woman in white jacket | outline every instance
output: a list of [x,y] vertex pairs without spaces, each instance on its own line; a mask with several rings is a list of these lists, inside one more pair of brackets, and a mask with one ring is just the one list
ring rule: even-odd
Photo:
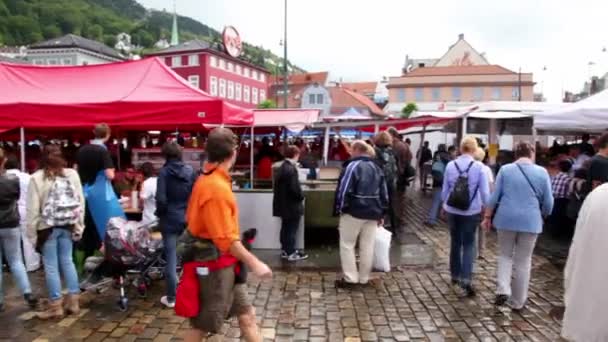
[[565,294],[564,298],[565,310],[562,326],[562,336],[570,341],[581,342],[601,342],[608,341],[608,324],[606,324],[608,315],[608,297],[606,293],[606,284],[608,284],[608,274],[606,267],[608,236],[605,221],[606,204],[608,200],[608,183],[597,188],[586,199],[581,209],[577,223],[565,270]]
[[[84,211],[85,205],[83,191],[78,173],[74,169],[65,168],[66,163],[62,156],[60,147],[55,145],[47,145],[44,150],[41,160],[41,169],[34,173],[31,178],[28,191],[27,208],[27,233],[32,243],[40,248],[42,252],[47,287],[49,294],[49,309],[37,315],[42,319],[59,318],[63,316],[65,311],[75,314],[79,312],[78,298],[80,291],[78,277],[72,256],[73,246],[73,241],[77,241],[81,238],[84,225]],[[60,270],[66,284],[68,294],[64,301],[60,274]]]

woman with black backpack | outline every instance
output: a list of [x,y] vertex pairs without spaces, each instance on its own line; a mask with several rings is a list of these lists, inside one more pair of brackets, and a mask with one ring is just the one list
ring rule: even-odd
[[[41,169],[34,173],[31,178],[28,190],[27,207],[27,229],[28,237],[36,247],[42,253],[47,287],[49,294],[49,306],[46,311],[38,314],[39,319],[61,318],[66,313],[79,314],[79,297],[80,289],[78,277],[72,255],[73,249],[73,241],[80,241],[84,227],[84,213],[85,201],[79,175],[74,169],[66,168],[66,162],[62,155],[60,147],[56,145],[46,145],[41,160]],[[67,287],[68,295],[63,299],[60,270]]]
[[466,293],[467,297],[473,297],[477,294],[472,284],[472,274],[475,249],[475,239],[477,228],[481,220],[482,206],[488,203],[490,195],[489,182],[482,163],[475,160],[473,156],[479,146],[475,137],[465,137],[460,144],[461,154],[458,158],[448,164],[445,170],[442,191],[443,208],[446,212],[451,235],[450,268],[452,279],[452,285],[459,285]]

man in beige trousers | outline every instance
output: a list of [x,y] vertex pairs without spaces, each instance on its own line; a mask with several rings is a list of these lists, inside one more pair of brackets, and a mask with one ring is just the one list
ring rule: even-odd
[[[336,288],[347,288],[368,283],[372,265],[376,231],[381,224],[389,205],[387,189],[383,172],[374,160],[374,149],[363,141],[355,141],[352,145],[352,158],[345,163],[336,192],[335,214],[340,216],[339,230],[340,234],[340,255],[344,277],[336,281]],[[356,265],[355,248],[358,239],[360,263],[358,270]]]

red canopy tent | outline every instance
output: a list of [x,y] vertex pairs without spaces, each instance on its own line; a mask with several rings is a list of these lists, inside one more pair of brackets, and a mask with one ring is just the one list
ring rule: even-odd
[[105,122],[112,126],[130,129],[171,129],[187,127],[201,128],[202,123],[238,125],[251,125],[253,121],[253,111],[229,104],[218,98],[212,97],[191,86],[155,57],[142,60],[98,65],[70,67],[49,67],[0,63],[0,132],[16,128],[89,128],[100,122]]

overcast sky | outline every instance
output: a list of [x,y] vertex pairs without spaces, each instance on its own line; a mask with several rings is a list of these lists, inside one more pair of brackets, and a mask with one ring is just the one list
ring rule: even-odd
[[[533,72],[538,92],[542,88],[550,101],[559,101],[562,90],[579,91],[590,74],[602,75],[608,71],[608,52],[601,52],[608,44],[608,0],[514,0],[506,1],[484,0],[437,0],[429,1],[395,0],[288,0],[288,58],[294,63],[309,71],[330,71],[331,80],[356,81],[378,81],[383,76],[400,76],[406,53],[415,58],[439,58],[457,39],[459,33],[480,52],[485,52],[490,63],[501,65],[516,71],[521,67],[523,72]],[[246,42],[263,46],[282,56],[281,40],[283,35],[283,0],[177,0],[177,13],[192,17],[221,31],[225,25],[235,25]],[[137,0],[147,7],[172,10],[174,0]]]

